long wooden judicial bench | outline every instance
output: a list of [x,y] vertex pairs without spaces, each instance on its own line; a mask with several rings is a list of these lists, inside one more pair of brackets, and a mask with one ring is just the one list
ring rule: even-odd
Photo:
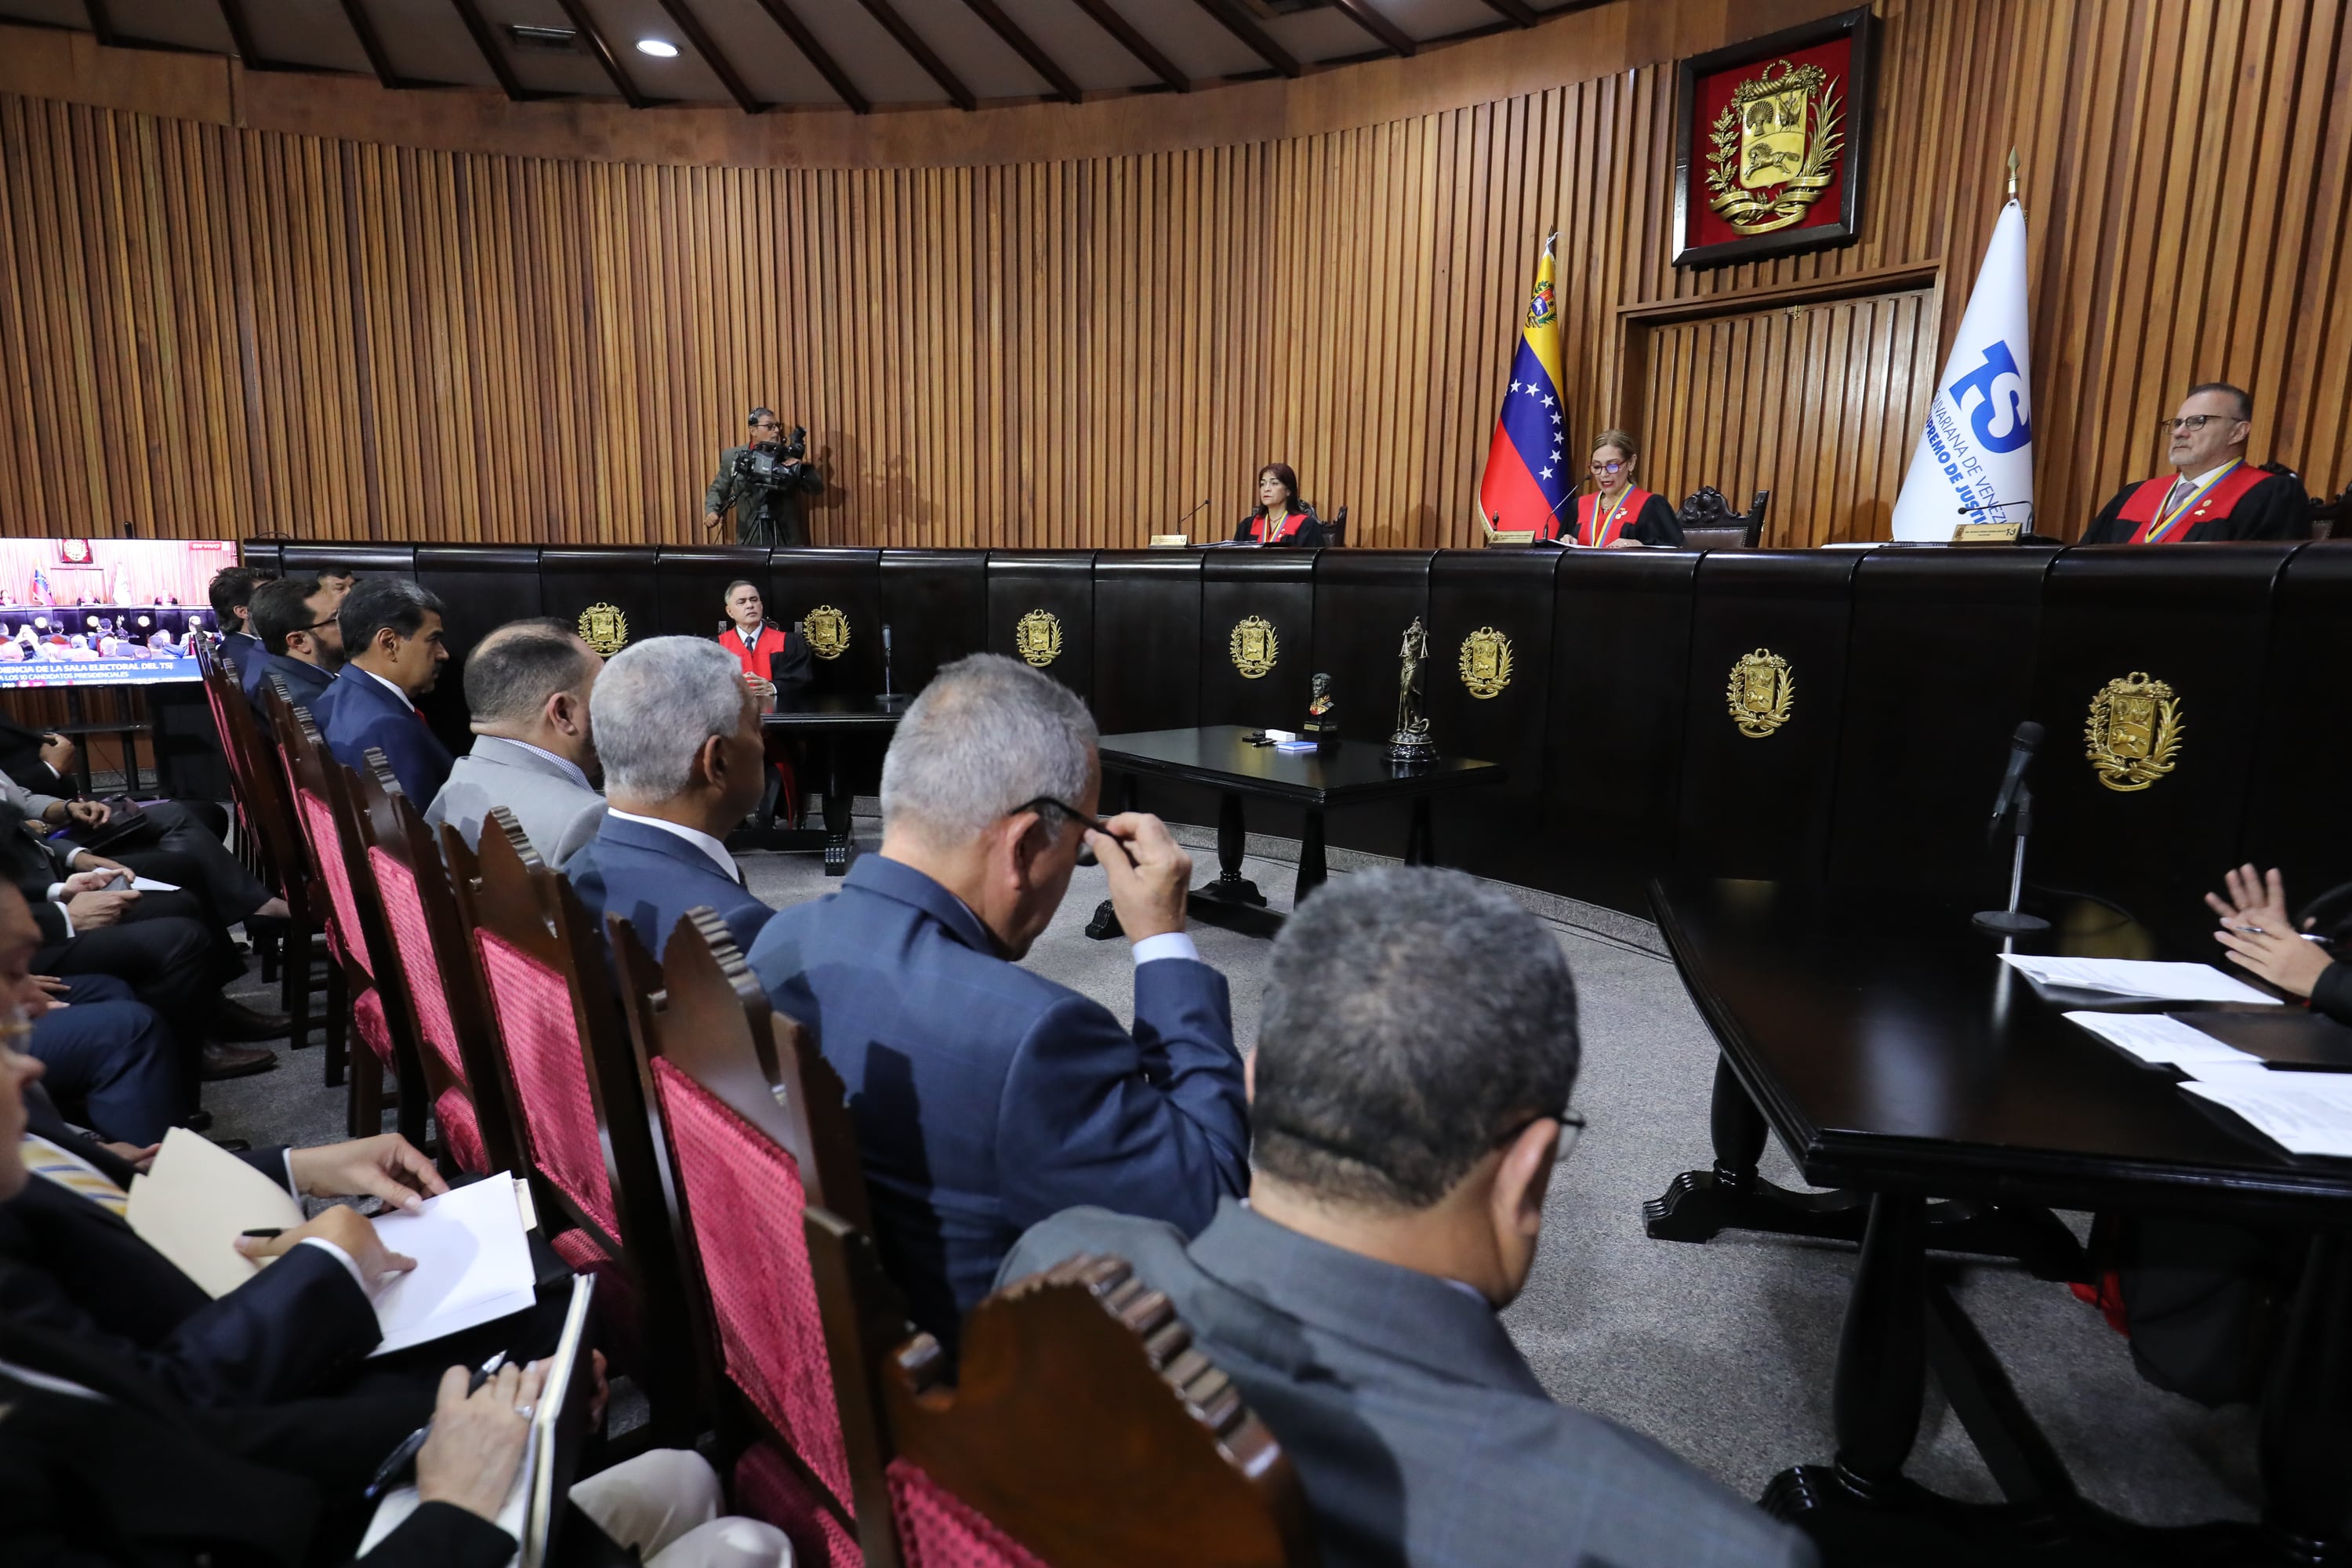
[[[1984,831],[2015,726],[2029,717],[2046,726],[2029,881],[2111,898],[2169,939],[2194,941],[2209,924],[2197,895],[2241,859],[2280,864],[2305,894],[2352,878],[2352,838],[2340,825],[2352,733],[2341,717],[2352,668],[2352,552],[2325,544],[1767,552],[974,552],[926,550],[481,546],[254,541],[246,559],[288,572],[333,563],[411,575],[446,600],[456,656],[492,626],[521,616],[554,615],[612,639],[717,632],[726,583],[751,577],[776,618],[816,619],[831,655],[815,662],[818,692],[863,698],[890,687],[914,692],[945,662],[974,649],[1027,656],[1087,698],[1105,732],[1229,723],[1288,727],[1304,715],[1314,673],[1331,676],[1347,744],[1378,744],[1394,721],[1399,642],[1416,616],[1429,627],[1428,710],[1440,751],[1507,763],[1508,784],[1440,803],[1433,831],[1441,862],[1645,914],[1643,879],[1665,871],[1996,898],[2007,861]],[[1408,826],[1402,807],[1334,818],[1334,843],[1398,855]],[[1213,821],[1214,800],[1183,786],[1146,780],[1140,804],[1181,820]],[[425,710],[454,749],[467,744],[456,665]],[[1295,833],[1279,810],[1251,826]]]

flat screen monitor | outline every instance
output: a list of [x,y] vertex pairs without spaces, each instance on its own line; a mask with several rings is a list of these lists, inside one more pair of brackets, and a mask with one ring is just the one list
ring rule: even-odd
[[238,562],[233,541],[124,541],[0,538],[0,689],[190,682],[201,679],[189,639],[215,629],[207,591],[213,574]]

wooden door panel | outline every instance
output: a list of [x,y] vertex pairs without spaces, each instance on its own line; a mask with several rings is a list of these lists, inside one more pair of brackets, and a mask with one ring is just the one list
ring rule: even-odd
[[1938,317],[1936,289],[1916,289],[1812,304],[1665,322],[1648,328],[1646,390],[1636,436],[1645,444],[1640,468],[1643,484],[1676,505],[1704,484],[1714,484],[1743,511],[1759,489],[1772,491],[1762,543],[1776,548],[1888,538],[1892,507],[1932,395]]

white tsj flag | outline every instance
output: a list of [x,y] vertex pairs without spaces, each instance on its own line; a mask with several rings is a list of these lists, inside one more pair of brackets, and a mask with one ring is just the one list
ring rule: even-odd
[[1937,382],[1925,427],[1893,512],[1894,539],[1948,542],[1958,523],[2014,522],[2031,529],[2033,456],[2028,322],[2026,230],[2022,207],[2011,198],[1998,221],[1948,360]]

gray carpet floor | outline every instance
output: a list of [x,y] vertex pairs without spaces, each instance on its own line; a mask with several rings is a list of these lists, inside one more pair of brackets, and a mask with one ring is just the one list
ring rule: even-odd
[[[1554,1396],[1649,1435],[1745,1496],[1755,1497],[1780,1468],[1831,1458],[1830,1382],[1853,1258],[1850,1248],[1734,1234],[1702,1247],[1650,1241],[1640,1210],[1679,1171],[1710,1163],[1706,1110],[1717,1051],[1650,924],[1632,917],[1519,889],[1514,891],[1556,931],[1579,982],[1585,1057],[1576,1099],[1591,1125],[1549,1189],[1541,1256],[1526,1292],[1505,1316],[1513,1336]],[[2089,1499],[2127,1518],[2156,1524],[2258,1515],[2252,1414],[2242,1406],[2215,1413],[2147,1385],[2134,1372],[2126,1342],[2064,1289],[2008,1268],[1969,1267],[1955,1272],[1956,1291]],[[308,1143],[342,1136],[343,1093],[323,1089],[318,1051],[284,1055],[273,1072],[207,1088],[215,1136]],[[1100,1000],[1124,1018],[1132,1013],[1127,944],[1089,941],[1081,928],[1107,890],[1100,870],[1080,869],[1060,914],[1026,961],[1031,967]],[[1909,1472],[1951,1496],[1994,1502],[2000,1494],[1933,1384]],[[1196,925],[1202,955],[1231,979],[1239,1044],[1255,1048],[1266,942]],[[758,855],[743,860],[752,890],[782,908],[831,889],[814,856]],[[1288,906],[1296,845],[1253,837],[1245,869],[1278,910]],[[1802,1185],[1777,1144],[1767,1152],[1765,1174],[1790,1186]],[[1211,834],[1183,828],[1198,866],[1213,867]],[[1335,877],[1369,863],[1366,858],[1333,851]],[[876,823],[861,818],[862,845],[870,848]]]

